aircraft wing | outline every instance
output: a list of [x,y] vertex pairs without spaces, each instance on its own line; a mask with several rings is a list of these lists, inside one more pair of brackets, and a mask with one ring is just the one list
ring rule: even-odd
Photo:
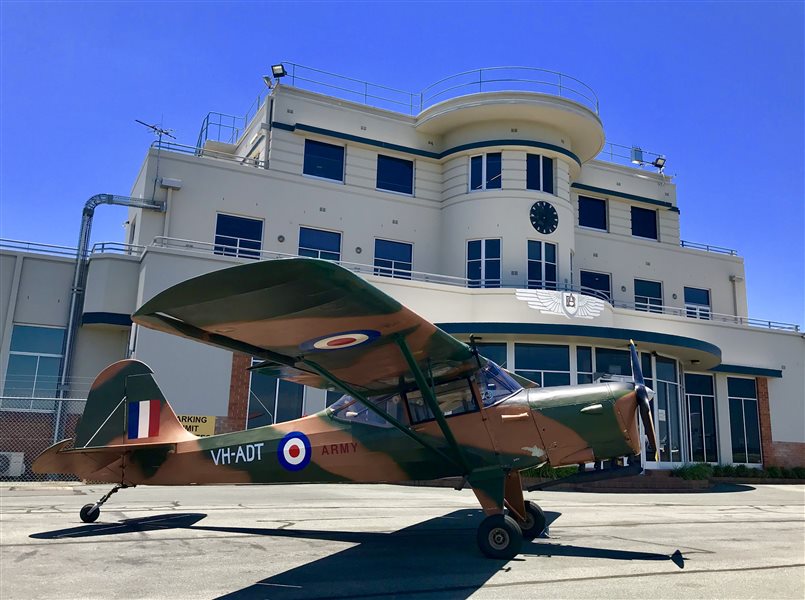
[[251,263],[221,270],[187,280],[160,293],[144,304],[131,318],[139,325],[265,359],[256,369],[289,381],[320,388],[336,389],[309,364],[314,363],[342,381],[369,395],[389,391],[413,382],[413,377],[397,342],[398,336],[403,338],[423,372],[437,381],[450,379],[477,368],[478,364],[469,347],[433,325],[352,272],[332,262],[307,258],[291,258]]

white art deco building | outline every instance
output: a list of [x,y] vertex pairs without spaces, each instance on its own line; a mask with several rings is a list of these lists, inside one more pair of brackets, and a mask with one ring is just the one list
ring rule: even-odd
[[[132,326],[129,315],[154,294],[186,278],[243,262],[301,255],[339,261],[460,340],[476,335],[483,354],[544,386],[589,382],[602,377],[631,376],[627,347],[630,337],[638,343],[647,379],[657,393],[653,408],[660,439],[660,468],[693,461],[790,466],[805,465],[805,342],[798,326],[749,318],[743,260],[736,251],[681,240],[676,184],[662,172],[664,156],[607,143],[595,93],[573,77],[532,69],[486,69],[451,77],[415,95],[285,63],[283,76],[241,118],[210,112],[194,146],[163,141],[150,147],[128,197],[98,196],[86,205],[85,226],[97,204],[118,203],[130,205],[125,243],[96,244],[76,269],[75,250],[6,241],[0,254],[2,411],[23,416],[33,432],[45,420],[58,423],[43,438],[67,433],[75,413],[48,397],[84,397],[90,380],[108,363],[131,355],[150,364],[169,400],[181,413],[216,416],[218,431],[292,419],[321,409],[331,400],[325,392],[248,374],[249,358]],[[0,427],[0,445],[20,437]]]

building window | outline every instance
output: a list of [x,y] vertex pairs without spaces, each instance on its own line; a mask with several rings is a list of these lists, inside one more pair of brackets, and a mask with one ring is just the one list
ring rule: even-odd
[[313,140],[305,139],[303,173],[307,175],[343,182],[344,178],[344,147]]
[[528,278],[527,287],[531,289],[556,289],[557,273],[556,245],[552,243],[530,240],[528,242]]
[[297,419],[303,415],[303,404],[305,387],[301,385],[257,372],[253,371],[250,376],[249,399],[247,417],[247,429],[250,429]]
[[8,363],[5,372],[5,380],[2,403],[2,408],[46,410],[53,410],[55,402],[30,399],[56,398],[62,363],[65,329],[61,328],[24,325],[14,324],[12,332]]
[[589,347],[577,346],[576,351],[576,356],[577,364],[576,368],[577,372],[577,384],[588,384],[593,382],[593,374],[594,372],[592,362],[592,349]]
[[660,461],[667,462],[682,462],[681,445],[681,414],[679,400],[679,388],[676,361],[672,359],[656,357],[656,382],[655,393],[657,433],[658,432]]
[[339,391],[332,391],[328,390],[326,393],[326,404],[325,402],[326,407],[329,407],[342,398],[345,395]]
[[467,278],[469,287],[500,287],[501,283],[501,239],[484,239],[482,240],[470,240],[467,244]]
[[662,301],[662,284],[659,282],[635,279],[634,282],[635,304],[635,310],[660,313],[658,312],[662,312],[663,299]]
[[687,317],[707,320],[711,319],[710,291],[706,289],[684,287],[684,297],[686,313]]
[[545,192],[550,194],[554,193],[553,159],[548,157],[534,154],[527,154],[526,167],[527,175],[526,188],[530,190],[536,190]]
[[606,300],[611,303],[612,302],[611,283],[610,275],[602,273],[587,271],[580,271],[580,281],[582,293],[596,296]]
[[657,214],[657,210],[646,209],[634,206],[631,206],[632,235],[636,237],[658,240]]
[[570,373],[569,346],[515,343],[515,373],[534,381],[542,387],[549,387],[570,384]]
[[715,397],[714,392],[713,377],[708,375],[690,374],[684,375],[690,439],[691,461],[718,463],[718,449],[716,429]]
[[382,155],[378,155],[377,160],[377,173],[376,188],[391,191],[409,195],[413,195],[414,163],[413,161]]
[[335,261],[340,261],[341,233],[328,231],[304,227],[300,227],[299,244],[299,249],[298,254],[302,256]]
[[380,239],[376,239],[375,243],[374,274],[396,278],[411,279],[412,263],[412,244]]
[[505,369],[507,361],[507,345],[504,343],[477,343],[476,347],[480,355],[494,362]]
[[605,200],[591,197],[579,196],[578,201],[579,226],[605,231],[607,231],[607,206]]
[[731,437],[733,462],[742,463],[761,463],[762,461],[756,383],[754,379],[728,377],[728,388]]
[[263,231],[263,220],[254,219],[224,214],[217,214],[215,237],[215,245],[214,250],[215,254],[221,254],[229,256],[236,256],[242,258],[259,258],[261,248]]
[[470,158],[470,191],[501,188],[501,177],[502,157],[502,153],[489,153],[475,156]]

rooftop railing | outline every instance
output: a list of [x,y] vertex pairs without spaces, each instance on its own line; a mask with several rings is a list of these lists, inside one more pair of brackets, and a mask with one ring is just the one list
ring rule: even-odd
[[76,248],[72,247],[11,239],[0,238],[0,249],[12,250],[51,255],[75,257],[77,252]]
[[738,256],[738,251],[734,249],[711,245],[681,240],[680,245],[681,247],[699,250],[703,250],[703,251],[734,256]]

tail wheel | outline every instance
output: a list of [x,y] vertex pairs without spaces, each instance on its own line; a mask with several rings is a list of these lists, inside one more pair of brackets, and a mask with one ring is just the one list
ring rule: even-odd
[[520,527],[515,520],[505,514],[490,516],[484,519],[478,528],[477,541],[481,550],[487,557],[508,560],[514,558],[521,550],[523,539],[523,534]]
[[86,504],[81,508],[80,513],[80,517],[83,522],[87,523],[91,523],[96,521],[100,514],[100,509],[96,508],[96,504]]
[[536,504],[527,500],[525,503],[526,518],[524,522],[519,523],[522,533],[524,539],[528,540],[532,540],[540,536],[546,528],[547,522],[545,515],[541,508]]

